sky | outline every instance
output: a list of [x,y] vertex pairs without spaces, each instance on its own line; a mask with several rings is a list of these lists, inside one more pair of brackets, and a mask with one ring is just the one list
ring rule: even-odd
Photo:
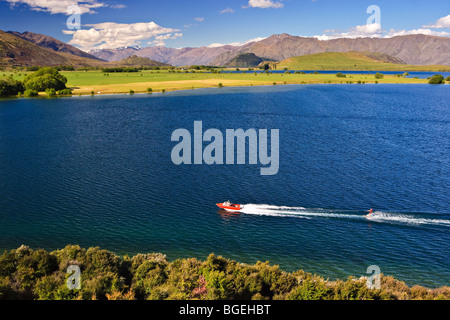
[[0,0],[0,31],[28,31],[48,35],[85,50],[114,48],[126,46],[164,46],[173,48],[211,46],[217,46],[226,44],[240,45],[250,41],[263,39],[274,34],[288,33],[295,36],[316,37],[321,40],[345,37],[349,38],[364,37],[390,37],[400,35],[421,33],[431,35],[450,37],[450,1],[446,0],[261,0],[135,0],[128,1],[85,0]]

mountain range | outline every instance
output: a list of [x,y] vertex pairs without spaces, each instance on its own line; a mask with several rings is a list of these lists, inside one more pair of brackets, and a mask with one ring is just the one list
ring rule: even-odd
[[302,37],[285,34],[277,34],[257,42],[248,43],[242,46],[232,46],[185,48],[178,49],[162,47],[130,48],[97,50],[88,52],[94,56],[109,61],[117,61],[132,55],[140,56],[177,66],[192,65],[207,65],[224,66],[241,54],[252,53],[259,57],[280,61],[291,57],[326,52],[347,52],[351,51],[370,52],[388,55],[407,64],[416,65],[450,65],[450,38],[424,35],[420,34],[400,36],[389,38],[342,38],[330,40],[321,40],[311,37]]
[[129,47],[114,49],[93,50],[88,53],[59,40],[45,35],[29,32],[18,33],[13,31],[5,32],[0,30],[0,67],[23,66],[46,66],[69,65],[77,67],[105,67],[123,64],[119,61],[135,56],[125,61],[125,65],[138,64],[135,66],[165,66],[169,65],[178,66],[200,65],[221,66],[240,66],[245,67],[247,62],[253,65],[258,61],[281,61],[293,57],[328,52],[363,52],[367,55],[372,54],[387,60],[392,63],[402,63],[410,65],[450,65],[450,38],[424,35],[420,34],[400,36],[389,38],[342,38],[330,40],[322,40],[312,37],[300,37],[287,34],[276,34],[262,40],[248,43],[240,46],[227,45],[179,48],[158,47]]

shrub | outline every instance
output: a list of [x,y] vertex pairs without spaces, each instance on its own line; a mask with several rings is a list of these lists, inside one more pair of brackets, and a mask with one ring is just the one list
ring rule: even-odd
[[222,85],[224,84],[220,83],[218,84],[219,88],[222,88],[224,86]]
[[444,82],[444,77],[442,75],[436,74],[437,75],[433,75],[429,80],[429,84],[443,84]]
[[147,88],[147,92],[150,93],[154,92],[153,91],[152,88]]
[[60,90],[56,93],[59,95],[72,95],[72,90],[69,88],[67,88],[65,89]]
[[385,76],[381,73],[377,72],[375,75],[375,78],[378,79],[383,79],[384,77]]
[[27,97],[34,97],[38,96],[38,91],[32,89],[28,89],[24,91],[24,96]]
[[449,76],[444,80],[450,82],[450,76]]
[[133,89],[132,91],[130,88],[129,94],[132,95],[135,93]]
[[49,88],[45,89],[45,92],[47,96],[51,97],[56,96],[56,90],[53,88]]
[[346,78],[346,75],[341,73],[342,72],[340,72],[336,74],[336,77]]

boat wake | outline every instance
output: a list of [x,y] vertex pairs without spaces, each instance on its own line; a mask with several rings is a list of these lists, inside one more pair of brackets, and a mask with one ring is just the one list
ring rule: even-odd
[[365,211],[315,208],[294,207],[284,206],[279,206],[264,204],[244,204],[242,209],[239,212],[243,214],[268,216],[283,217],[293,217],[307,219],[320,218],[343,219],[347,219],[365,221],[369,221],[385,223],[392,223],[412,225],[431,225],[446,226],[450,227],[450,220],[430,218],[423,217],[423,214],[407,214],[391,212],[378,211],[374,211],[372,215],[368,217],[364,216],[368,213]]

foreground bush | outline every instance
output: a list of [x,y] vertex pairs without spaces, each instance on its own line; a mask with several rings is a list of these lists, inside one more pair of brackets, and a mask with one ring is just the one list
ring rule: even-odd
[[[168,299],[186,300],[191,299],[234,299],[247,300],[251,299],[298,300],[367,300],[450,299],[450,287],[430,289],[420,286],[409,287],[404,283],[389,276],[381,276],[381,290],[367,289],[366,279],[350,277],[345,281],[340,280],[330,281],[318,276],[300,270],[292,273],[282,271],[279,267],[260,262],[253,265],[244,264],[212,254],[204,262],[195,258],[181,259],[170,262],[161,253],[139,254],[132,257],[126,256],[122,258],[109,251],[98,248],[84,249],[76,245],[68,245],[63,249],[50,252],[41,249],[33,250],[25,246],[5,252],[0,256],[0,299],[39,299],[50,300],[99,299],[103,300]],[[78,265],[81,271],[81,289],[69,289],[66,284],[69,276],[66,272],[69,265]]]

